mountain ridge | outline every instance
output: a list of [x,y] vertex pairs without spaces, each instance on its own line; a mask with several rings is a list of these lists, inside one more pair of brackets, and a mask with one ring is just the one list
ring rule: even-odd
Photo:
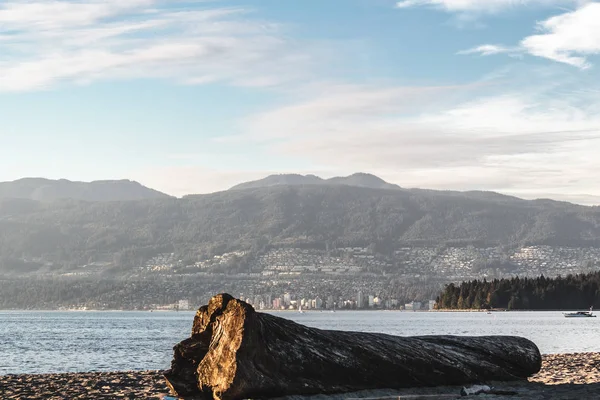
[[398,190],[402,188],[398,185],[389,183],[378,177],[372,174],[362,172],[358,172],[348,176],[342,177],[334,177],[326,179],[310,174],[306,175],[296,174],[274,174],[261,179],[238,184],[227,190],[243,190],[267,187],[291,185],[342,185],[375,189],[391,189]]
[[168,198],[172,196],[144,186],[138,182],[126,179],[118,180],[101,180],[86,182],[61,179],[56,180],[36,177],[29,177],[7,182],[0,182],[0,199],[25,199],[43,202],[50,202],[65,199],[88,201],[131,201],[151,199]]

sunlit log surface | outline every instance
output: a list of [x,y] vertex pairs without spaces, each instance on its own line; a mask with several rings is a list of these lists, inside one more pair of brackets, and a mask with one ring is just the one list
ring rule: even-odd
[[168,385],[178,396],[222,399],[265,398],[292,395],[301,395],[351,392],[366,389],[459,385],[492,381],[507,381],[524,379],[538,372],[541,367],[541,355],[536,345],[527,339],[507,336],[473,337],[440,336],[398,337],[385,334],[323,330],[309,327],[266,313],[257,313],[249,304],[222,293],[212,298],[208,305],[200,308],[194,319],[191,337],[176,345],[171,369],[165,373]]

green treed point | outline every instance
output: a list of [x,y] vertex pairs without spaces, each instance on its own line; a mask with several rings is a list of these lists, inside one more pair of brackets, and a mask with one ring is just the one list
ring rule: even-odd
[[600,271],[588,274],[571,275],[550,279],[543,276],[536,278],[521,278],[485,280],[473,280],[457,285],[453,283],[449,284],[437,299],[436,309],[458,310],[472,309],[542,310],[573,309],[584,309],[600,304]]

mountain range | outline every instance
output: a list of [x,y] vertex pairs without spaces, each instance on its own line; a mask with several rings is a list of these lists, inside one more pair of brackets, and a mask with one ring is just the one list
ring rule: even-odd
[[26,199],[44,202],[49,202],[64,199],[70,199],[86,201],[130,201],[165,198],[171,197],[155,190],[146,187],[137,182],[128,180],[111,180],[87,182],[75,182],[64,179],[56,180],[41,178],[24,178],[10,182],[0,182],[0,198]]
[[[151,192],[155,198],[127,201],[84,201],[77,199],[66,199],[44,202],[23,198],[0,198],[0,269],[23,268],[24,260],[36,260],[37,265],[50,263],[67,268],[79,266],[92,262],[105,262],[125,267],[139,266],[158,253],[171,252],[188,263],[236,250],[246,250],[253,254],[267,246],[308,247],[373,245],[382,252],[388,252],[405,245],[423,245],[434,246],[450,244],[496,246],[538,244],[569,246],[600,246],[600,207],[589,207],[548,200],[530,201],[488,192],[449,192],[414,189],[377,189],[339,184],[282,184],[175,198]],[[129,182],[125,187],[138,186]]]
[[[50,202],[63,199],[68,199],[94,202],[115,201],[132,201],[167,198],[171,196],[130,180],[109,180],[86,182],[75,182],[64,179],[56,180],[41,178],[25,178],[10,182],[0,182],[0,198],[25,199],[44,202]],[[388,183],[376,176],[364,173],[358,173],[345,177],[338,177],[327,179],[323,179],[314,175],[285,174],[277,175],[272,175],[260,180],[242,183],[231,188],[232,191],[290,185],[342,185],[375,189],[401,189],[398,185]]]

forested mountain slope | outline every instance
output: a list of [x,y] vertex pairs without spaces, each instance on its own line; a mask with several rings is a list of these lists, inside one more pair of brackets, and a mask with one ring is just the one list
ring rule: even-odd
[[86,182],[75,182],[63,179],[59,180],[53,180],[41,178],[25,178],[10,182],[0,182],[0,198],[13,198],[26,199],[46,202],[64,199],[71,199],[87,201],[127,201],[162,198],[168,198],[168,195],[146,187],[137,182],[128,180],[113,180]]
[[119,202],[87,202],[64,200],[49,203],[15,199],[0,200],[0,255],[3,261],[36,257],[75,264],[106,260],[125,265],[137,265],[140,259],[160,252],[173,251],[183,258],[191,260],[236,249],[258,249],[266,245],[315,246],[377,245],[378,250],[385,253],[404,244],[441,244],[445,243],[499,245],[507,244],[600,245],[600,208],[549,201],[526,201],[511,197],[491,194],[408,190],[369,189],[342,185],[278,186],[165,199]]

